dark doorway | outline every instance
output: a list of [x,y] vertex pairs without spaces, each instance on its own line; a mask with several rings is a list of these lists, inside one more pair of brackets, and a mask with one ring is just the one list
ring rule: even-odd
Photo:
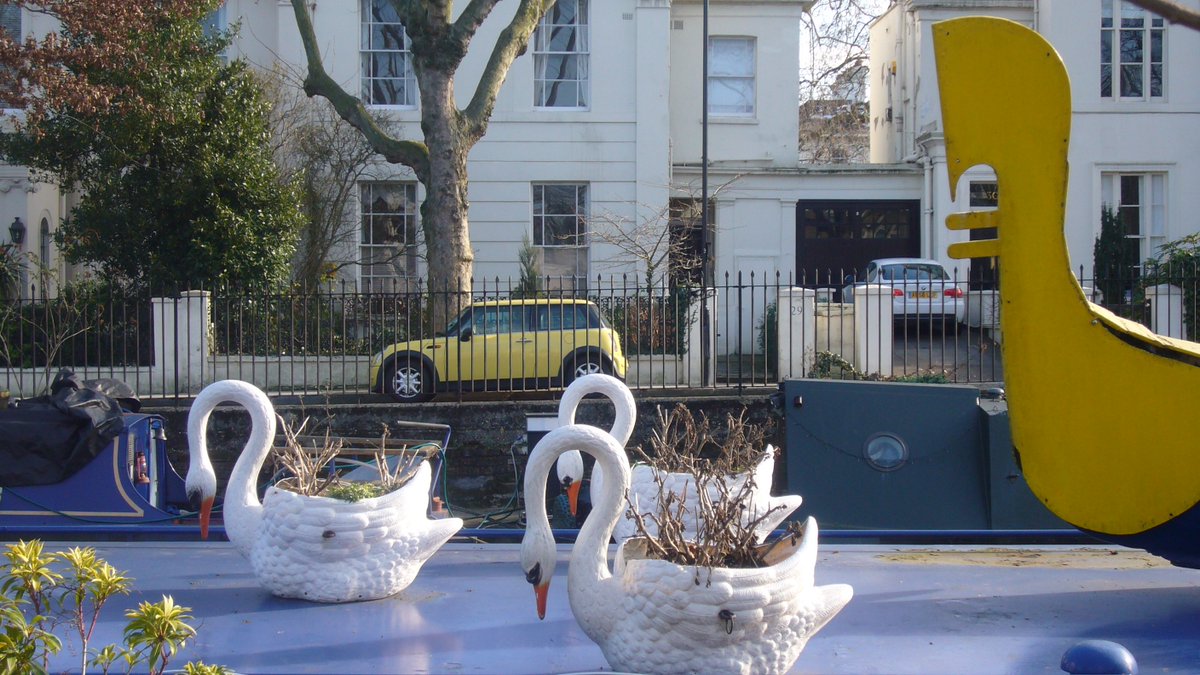
[[[994,290],[998,288],[999,278],[999,260],[996,256],[991,258],[970,259],[969,264],[969,287],[973,290]],[[969,184],[969,205],[972,210],[990,210],[998,207],[998,184],[994,181],[974,181]],[[984,228],[969,231],[970,241],[997,239],[997,228]]]
[[845,275],[860,273],[870,260],[889,257],[917,257],[920,251],[919,200],[805,200],[797,203],[797,277],[802,285],[813,287],[840,287]]

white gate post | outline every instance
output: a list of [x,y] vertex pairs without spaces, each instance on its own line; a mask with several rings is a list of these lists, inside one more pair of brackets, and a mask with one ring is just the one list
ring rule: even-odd
[[204,377],[210,354],[209,336],[210,330],[210,294],[206,291],[184,291],[179,298],[152,298],[154,332],[154,370],[151,379],[151,388],[154,393],[165,395],[180,393],[197,393],[205,383]]
[[893,349],[893,287],[872,284],[854,288],[855,354],[854,367],[865,374],[892,375]]
[[1173,285],[1161,284],[1145,288],[1145,295],[1150,304],[1150,328],[1154,333],[1169,337],[1183,339],[1186,334],[1186,327],[1183,314],[1183,292],[1181,288]]
[[776,315],[776,341],[778,356],[777,373],[780,381],[786,378],[806,377],[812,367],[815,356],[815,304],[816,290],[792,287],[780,289]]

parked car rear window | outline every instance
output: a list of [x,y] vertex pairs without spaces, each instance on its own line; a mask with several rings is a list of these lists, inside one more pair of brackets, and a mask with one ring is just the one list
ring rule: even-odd
[[939,266],[924,264],[906,264],[904,265],[886,265],[882,267],[880,277],[885,280],[906,281],[946,280],[950,278],[945,269]]

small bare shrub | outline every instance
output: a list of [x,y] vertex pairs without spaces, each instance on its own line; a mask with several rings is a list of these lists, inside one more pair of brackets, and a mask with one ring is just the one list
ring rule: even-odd
[[756,425],[747,421],[745,408],[737,417],[727,413],[724,428],[715,428],[703,412],[694,415],[687,406],[679,402],[672,410],[666,411],[660,406],[656,408],[657,422],[650,441],[650,452],[644,451],[640,446],[634,449],[635,459],[644,462],[661,471],[685,473],[702,472],[716,476],[724,475],[729,476],[752,470],[763,460],[765,452],[765,440],[771,425]]
[[[750,518],[743,518],[751,504],[756,486],[752,471],[765,457],[766,427],[748,423],[744,409],[739,416],[727,415],[724,429],[714,429],[703,412],[696,416],[682,403],[670,411],[658,410],[658,421],[651,440],[652,455],[636,447],[634,454],[654,469],[654,479],[658,487],[656,512],[640,515],[627,497],[627,516],[635,521],[644,555],[697,568],[696,582],[700,583],[699,569],[721,567],[759,567],[773,563],[772,551],[783,542],[795,543],[797,532],[791,532],[777,542],[759,545],[756,530],[779,506]],[[667,487],[668,473],[689,475],[694,493],[696,532],[686,531],[689,494],[675,492]],[[651,529],[657,529],[657,535],[650,535]],[[647,519],[656,527],[650,529]]]
[[308,496],[324,496],[350,502],[381,496],[403,487],[415,474],[423,458],[414,454],[397,463],[394,469],[387,461],[386,449],[390,431],[384,426],[374,457],[374,466],[378,474],[377,479],[372,481],[345,481],[337,472],[329,470],[328,464],[341,453],[345,443],[326,429],[322,442],[315,447],[306,445],[299,440],[310,419],[305,418],[294,431],[282,417],[278,417],[283,432],[284,444],[274,450],[275,462],[291,476],[276,483],[278,487]]

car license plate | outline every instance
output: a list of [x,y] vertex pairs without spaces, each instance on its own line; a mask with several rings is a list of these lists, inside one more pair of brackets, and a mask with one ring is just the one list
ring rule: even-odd
[[916,299],[933,299],[933,291],[915,291],[914,292],[910,292],[909,297]]

